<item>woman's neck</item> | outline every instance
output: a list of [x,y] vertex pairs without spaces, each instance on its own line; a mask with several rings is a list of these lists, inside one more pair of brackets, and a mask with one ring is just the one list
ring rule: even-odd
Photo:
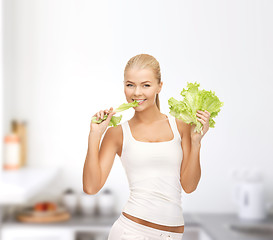
[[155,107],[149,108],[142,111],[135,111],[135,113],[132,119],[134,121],[138,123],[139,123],[148,124],[146,125],[152,124],[158,121],[166,119],[165,115],[161,113],[157,106],[155,104]]

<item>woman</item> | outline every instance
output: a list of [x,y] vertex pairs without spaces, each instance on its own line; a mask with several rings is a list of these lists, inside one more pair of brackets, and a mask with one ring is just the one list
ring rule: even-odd
[[[209,128],[210,113],[206,111],[198,111],[196,115],[203,126],[203,135],[193,131],[195,126],[188,124],[171,116],[166,115],[160,112],[159,100],[158,96],[162,87],[160,68],[158,61],[152,56],[147,54],[139,54],[129,60],[124,71],[124,92],[128,103],[139,99],[139,105],[134,107],[135,113],[131,119],[115,127],[107,128],[110,120],[115,113],[112,108],[99,111],[93,116],[97,116],[97,120],[107,114],[107,119],[99,124],[91,123],[89,138],[88,149],[83,171],[83,191],[89,194],[96,194],[104,185],[110,172],[116,153],[120,157],[128,179],[130,190],[130,196],[120,216],[113,225],[108,236],[108,240],[147,239],[151,240],[168,239],[182,239],[184,228],[184,222],[181,204],[181,187],[187,193],[193,192],[196,188],[201,176],[200,162],[199,157],[202,138]],[[106,132],[100,146],[100,140],[106,128]]]

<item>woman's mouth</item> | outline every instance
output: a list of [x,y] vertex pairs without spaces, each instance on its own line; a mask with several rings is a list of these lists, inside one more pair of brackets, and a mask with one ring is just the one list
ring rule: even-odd
[[137,101],[139,105],[144,104],[142,103],[146,101],[146,99],[142,100],[134,100],[134,99],[132,100]]

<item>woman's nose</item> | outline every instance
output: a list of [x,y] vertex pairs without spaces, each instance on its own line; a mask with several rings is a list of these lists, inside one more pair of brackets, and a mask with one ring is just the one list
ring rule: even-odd
[[136,87],[134,93],[136,96],[141,95],[141,91],[140,87]]

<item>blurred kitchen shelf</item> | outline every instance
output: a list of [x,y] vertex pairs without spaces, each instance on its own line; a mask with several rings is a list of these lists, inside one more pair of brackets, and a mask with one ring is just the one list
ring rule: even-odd
[[[48,229],[49,228],[68,229],[72,231],[79,232],[109,232],[113,224],[119,217],[121,213],[115,213],[108,216],[104,216],[97,214],[90,216],[84,216],[80,214],[76,214],[72,215],[70,219],[66,221],[61,222],[45,223],[39,223],[19,222],[15,216],[4,221],[3,222],[3,229],[22,229],[26,227],[31,228],[44,228]],[[200,223],[195,221],[195,217],[191,214],[184,214],[184,216],[188,226],[193,227],[200,227]]]
[[3,170],[0,175],[0,190],[1,188],[0,197],[0,205],[11,204],[22,204],[27,202],[31,198],[37,194],[52,181],[59,171],[59,168],[37,167],[24,167],[17,170]]
[[83,216],[80,214],[73,214],[69,220],[61,222],[43,223],[39,223],[21,222],[17,220],[15,216],[4,221],[3,224],[6,227],[18,227],[29,226],[33,227],[37,226],[44,227],[57,227],[59,228],[64,227],[68,227],[69,229],[86,230],[106,230],[104,229],[109,230],[112,225],[120,215],[121,214],[114,214],[107,216],[94,215],[90,216]]
[[[188,240],[250,240],[272,240],[272,236],[266,232],[262,232],[261,230],[273,226],[273,215],[269,215],[266,219],[259,221],[249,221],[238,219],[237,214],[229,213],[216,214],[208,213],[184,213],[185,225],[185,231],[183,235],[183,239]],[[88,217],[81,216],[80,214],[73,215],[68,221],[55,223],[47,223],[43,224],[18,222],[14,217],[7,220],[3,221],[2,228],[4,233],[7,234],[11,232],[20,232],[27,229],[32,233],[34,230],[45,231],[59,230],[71,235],[71,239],[78,239],[75,237],[79,235],[98,234],[108,234],[113,224],[120,215],[120,213],[109,216],[101,216],[97,215]],[[242,226],[246,227],[251,226],[259,227],[260,231],[258,232],[240,232],[230,229],[230,225],[241,227]]]
[[[18,222],[15,218],[11,218],[3,222],[3,232],[6,236],[14,232],[20,232],[20,237],[27,228],[31,232],[35,231],[46,232],[50,232],[57,229],[63,232],[67,232],[66,236],[70,235],[70,239],[76,240],[81,238],[86,239],[93,239],[92,235],[93,236],[100,236],[101,238],[106,240],[111,229],[114,223],[119,217],[121,213],[116,213],[109,216],[94,215],[85,217],[80,214],[76,214],[72,216],[69,220],[64,222],[48,223],[39,224],[35,223],[30,223]],[[185,222],[187,226],[185,232],[185,240],[215,240],[208,235],[204,230],[200,224],[200,222],[195,222],[199,215],[189,214],[184,214]]]

